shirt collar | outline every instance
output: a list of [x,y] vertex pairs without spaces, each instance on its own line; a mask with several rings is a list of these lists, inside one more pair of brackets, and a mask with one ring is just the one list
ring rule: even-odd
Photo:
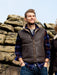
[[[35,22],[35,29],[38,29],[39,27]],[[25,29],[30,29],[27,27],[27,23],[25,26]]]

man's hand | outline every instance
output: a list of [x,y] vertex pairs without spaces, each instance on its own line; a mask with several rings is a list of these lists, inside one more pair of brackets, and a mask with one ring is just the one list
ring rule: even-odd
[[48,57],[47,59],[46,57],[44,67],[48,67],[49,61]]
[[20,66],[25,66],[25,64],[22,58],[19,58],[19,62]]
[[44,67],[48,67],[48,63],[46,61],[44,64]]

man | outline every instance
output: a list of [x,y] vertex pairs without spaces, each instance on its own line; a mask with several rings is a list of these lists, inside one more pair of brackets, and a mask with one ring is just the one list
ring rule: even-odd
[[49,36],[48,37],[47,33],[44,28],[39,28],[35,22],[36,20],[36,14],[34,10],[32,9],[30,9],[26,11],[25,14],[25,21],[28,23],[26,24],[24,29],[18,32],[18,34],[15,47],[15,51],[16,57],[19,61],[20,62],[21,70],[20,75],[48,75],[47,70],[47,66],[49,61],[50,55],[50,49]]

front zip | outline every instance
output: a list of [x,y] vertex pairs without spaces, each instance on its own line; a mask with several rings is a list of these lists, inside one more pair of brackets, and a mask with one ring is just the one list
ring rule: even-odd
[[33,40],[33,47],[34,51],[33,49],[34,55],[34,59],[36,62],[36,51],[35,44],[35,40]]
[[[36,50],[35,43],[34,36],[32,36],[31,32],[30,34],[33,44],[33,51],[34,57],[34,61],[36,61]],[[35,34],[34,33],[34,35],[35,35]]]

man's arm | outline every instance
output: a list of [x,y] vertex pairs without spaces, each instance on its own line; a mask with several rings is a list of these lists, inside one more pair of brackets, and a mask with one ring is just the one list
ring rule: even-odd
[[49,36],[45,30],[44,42],[45,54],[45,59],[46,57],[45,62],[46,65],[49,61],[50,57],[50,43]]
[[15,50],[16,58],[15,59],[19,61],[20,65],[20,66],[24,65],[24,61],[22,59],[22,53],[21,40],[19,35],[18,33],[16,41]]

